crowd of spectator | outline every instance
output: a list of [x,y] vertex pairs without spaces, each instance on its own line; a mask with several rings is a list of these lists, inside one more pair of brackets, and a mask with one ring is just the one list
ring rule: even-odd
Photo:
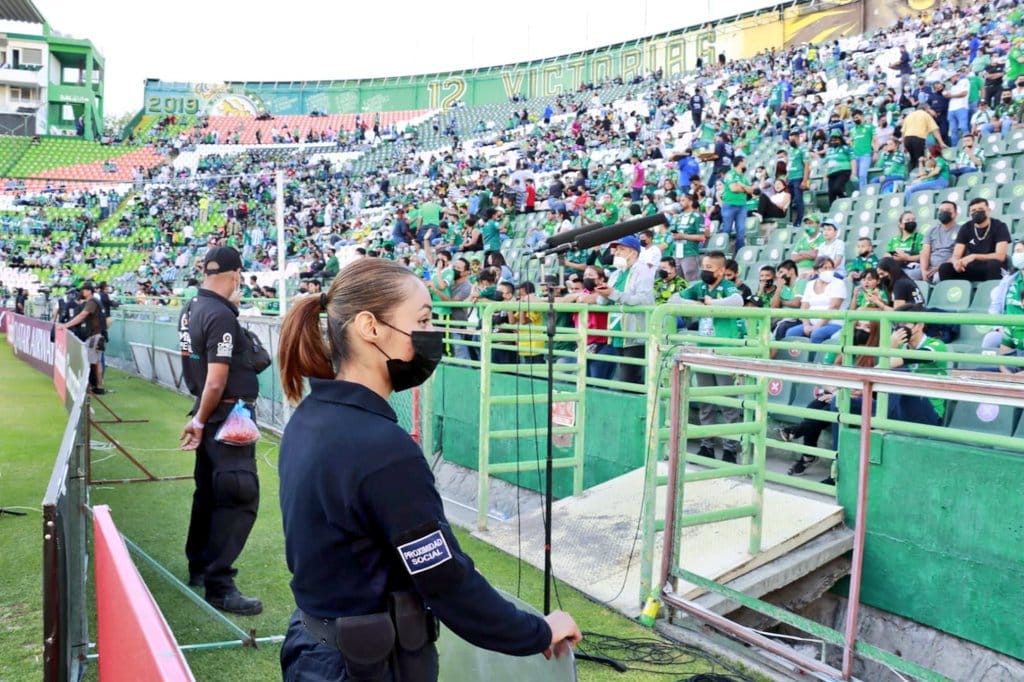
[[[353,257],[397,259],[422,276],[436,301],[540,300],[552,286],[560,300],[609,307],[588,317],[592,353],[641,358],[644,346],[601,331],[642,331],[643,317],[619,312],[618,306],[680,301],[713,306],[755,306],[779,309],[774,338],[803,337],[822,344],[842,331],[834,320],[786,318],[786,310],[897,309],[926,301],[915,282],[1019,278],[1011,228],[989,200],[936,201],[933,221],[921,221],[919,211],[904,212],[885,243],[850,236],[845,224],[816,206],[819,191],[830,205],[848,197],[902,192],[906,205],[920,192],[951,188],[971,173],[984,173],[990,160],[980,141],[995,133],[1007,138],[1024,125],[1024,29],[1016,2],[1000,0],[963,6],[948,2],[870,35],[768,50],[749,59],[714,63],[673,81],[651,72],[627,84],[590,85],[537,104],[526,98],[510,103],[508,120],[460,127],[455,112],[440,112],[425,124],[447,146],[425,149],[417,128],[385,131],[365,120],[354,133],[273,130],[269,141],[328,143],[328,149],[283,150],[252,147],[235,154],[202,154],[194,170],[165,167],[123,203],[108,231],[147,256],[114,286],[169,302],[197,275],[196,264],[208,244],[238,247],[247,271],[259,276],[278,267],[275,172],[284,171],[285,260],[305,291],[330,278]],[[95,248],[95,228],[86,217],[59,239],[32,232],[28,245],[15,246],[9,230],[0,247],[0,260],[16,267],[55,267],[50,284],[66,284],[65,258],[102,267],[126,254]],[[562,255],[551,280],[525,279],[516,257],[559,232],[590,223],[607,224],[661,212],[667,223],[607,245]],[[748,271],[735,261],[747,243],[750,219],[761,225],[761,238],[784,227],[801,233],[779,260]],[[148,133],[152,142],[180,149],[214,141],[199,120],[163,120]],[[733,319],[716,316],[683,321],[706,336],[742,336],[745,326]],[[594,361],[588,369],[592,377],[643,382],[639,365]],[[378,144],[373,169],[330,154],[338,148],[368,152],[367,130]],[[533,361],[541,356],[542,338],[522,338],[512,360]],[[1020,308],[1019,286],[1005,286],[1003,311]],[[253,282],[246,293],[269,302],[278,294]],[[717,231],[732,237],[721,250],[708,246]],[[472,359],[475,348],[456,344],[453,351]]]

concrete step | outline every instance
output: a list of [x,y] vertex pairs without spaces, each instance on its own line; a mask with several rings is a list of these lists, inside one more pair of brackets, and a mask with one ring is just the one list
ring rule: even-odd
[[[810,584],[804,586],[807,591],[819,592],[812,597],[808,593],[807,598],[816,598],[839,579],[848,574],[848,561],[835,562],[853,549],[853,531],[843,526],[838,526],[807,542],[786,554],[727,583],[728,587],[749,596],[760,598],[783,589],[827,566],[828,570]],[[739,605],[718,593],[708,592],[697,598],[695,602],[707,609],[722,615],[728,614],[739,609]]]

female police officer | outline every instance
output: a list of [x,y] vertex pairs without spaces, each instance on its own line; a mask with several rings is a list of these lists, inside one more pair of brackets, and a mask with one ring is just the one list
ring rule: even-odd
[[[432,476],[420,448],[399,425],[386,397],[427,380],[442,355],[442,337],[431,326],[431,299],[424,284],[408,269],[389,261],[367,257],[345,267],[325,294],[299,298],[285,319],[280,340],[279,366],[285,394],[295,403],[301,398],[304,379],[309,378],[310,392],[291,417],[282,440],[279,466],[281,503],[291,586],[297,604],[281,654],[285,680],[434,681],[438,673],[435,615],[455,633],[476,646],[514,655],[551,654],[579,641],[581,633],[569,614],[557,611],[543,618],[520,611],[497,593],[475,569],[472,560],[462,552],[448,524]],[[320,312],[327,312],[327,344],[321,331]]]

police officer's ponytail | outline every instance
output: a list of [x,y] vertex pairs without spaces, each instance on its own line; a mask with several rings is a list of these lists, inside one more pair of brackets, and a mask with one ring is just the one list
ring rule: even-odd
[[[311,377],[326,379],[334,378],[349,352],[347,333],[348,323],[360,312],[367,311],[379,318],[386,318],[388,313],[408,296],[409,279],[416,279],[413,273],[398,263],[376,258],[361,258],[346,266],[334,280],[328,290],[320,296],[301,296],[294,301],[284,320],[279,345],[278,361],[282,386],[286,397],[293,403],[298,403],[302,397],[304,379]],[[326,312],[328,318],[326,339],[321,325],[320,312]]]

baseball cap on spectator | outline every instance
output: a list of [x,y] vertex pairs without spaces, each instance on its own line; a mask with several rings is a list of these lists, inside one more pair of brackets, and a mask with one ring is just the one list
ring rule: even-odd
[[82,283],[79,287],[80,290],[84,290],[95,291],[96,287],[94,283],[90,280],[91,281],[86,281]]
[[616,246],[624,246],[640,253],[642,249],[639,239],[634,235],[629,235],[611,243],[609,247],[613,248]]
[[210,248],[206,254],[203,261],[203,267],[205,275],[214,275],[242,269],[242,264],[240,256],[234,248],[226,246]]
[[821,219],[820,215],[816,213],[813,213],[806,216],[804,220],[805,223],[812,223],[817,225],[821,223]]

